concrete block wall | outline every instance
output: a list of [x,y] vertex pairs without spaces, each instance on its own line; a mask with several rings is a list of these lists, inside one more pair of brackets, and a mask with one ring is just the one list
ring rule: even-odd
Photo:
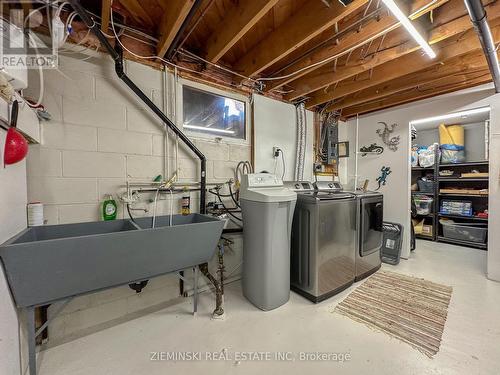
[[[40,201],[44,203],[44,211],[47,224],[58,224],[101,220],[101,203],[107,194],[113,194],[118,203],[117,196],[123,193],[125,182],[150,181],[156,176],[164,173],[167,162],[171,174],[175,169],[175,136],[169,135],[167,147],[169,151],[165,159],[165,134],[158,121],[116,76],[110,59],[101,55],[87,61],[61,56],[59,71],[46,70],[44,74],[45,91],[43,103],[52,116],[52,121],[41,123],[42,143],[31,147],[27,161],[28,201]],[[96,326],[162,303],[178,298],[178,282],[176,276],[168,275],[151,281],[140,295],[126,286],[74,299],[51,325],[49,335],[52,340],[63,340]],[[251,145],[229,144],[194,138],[195,143],[207,156],[207,178],[209,182],[223,182],[234,175],[234,168],[239,160],[250,160]],[[168,77],[168,90],[164,90],[163,73],[139,64],[127,62],[126,69],[128,74],[159,107],[163,108],[164,96],[171,102],[173,95],[173,77]],[[195,181],[199,179],[199,164],[193,156],[179,144],[178,159],[180,181]],[[233,236],[235,243],[233,251],[226,254],[227,269],[238,269],[242,255],[242,244],[240,236]],[[134,207],[147,209],[148,212],[133,211],[136,216],[151,215],[153,194],[141,194],[141,200]],[[31,71],[30,86],[26,94],[37,99],[39,90],[37,71]],[[170,213],[170,196],[160,195],[157,211],[160,215]],[[173,205],[174,213],[180,212],[179,197],[174,197]],[[191,194],[192,210],[197,211],[198,196]],[[118,217],[122,218],[127,215],[119,203]],[[51,306],[49,316],[55,307]],[[211,267],[215,272],[215,262]]]

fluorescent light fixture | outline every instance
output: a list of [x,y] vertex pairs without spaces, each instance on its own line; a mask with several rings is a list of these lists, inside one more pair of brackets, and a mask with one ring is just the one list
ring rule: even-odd
[[482,107],[484,108],[479,108],[465,111],[457,112],[439,116],[432,117],[416,120],[410,122],[411,125],[417,125],[429,122],[441,121],[450,119],[459,118],[465,118],[470,115],[485,113],[491,112],[489,107]]
[[437,56],[428,43],[417,30],[410,20],[408,18],[401,10],[393,0],[382,0],[386,6],[393,14],[405,28],[415,40],[422,48],[429,57],[433,59]]
[[226,130],[214,128],[209,128],[200,126],[190,125],[183,125],[184,128],[189,129],[204,131],[211,132],[227,134],[234,134],[235,132],[231,130]]

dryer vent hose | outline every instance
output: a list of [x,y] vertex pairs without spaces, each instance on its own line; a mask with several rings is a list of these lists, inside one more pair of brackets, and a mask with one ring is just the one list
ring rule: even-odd
[[305,105],[303,101],[302,103],[296,105],[296,118],[297,140],[296,155],[295,176],[295,180],[299,181],[303,180],[304,174],[305,155],[306,141],[306,128],[307,130]]

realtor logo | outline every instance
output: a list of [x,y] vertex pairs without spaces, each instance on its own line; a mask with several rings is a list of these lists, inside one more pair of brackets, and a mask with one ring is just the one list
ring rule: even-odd
[[2,16],[0,19],[0,71],[3,69],[56,69],[58,66],[58,46],[56,33],[52,32],[51,37],[44,38],[45,42],[41,39],[39,35],[35,34],[34,30],[47,28],[47,19],[51,23],[56,10],[45,6],[38,8],[32,8],[33,2],[26,0],[2,0],[0,3],[0,13]]

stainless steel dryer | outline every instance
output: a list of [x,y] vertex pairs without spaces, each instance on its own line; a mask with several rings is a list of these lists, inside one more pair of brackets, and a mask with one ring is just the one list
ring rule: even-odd
[[362,192],[358,191],[352,193],[356,195],[357,234],[356,239],[356,274],[355,281],[359,281],[377,271],[381,266],[381,255],[380,253],[383,242],[383,194],[375,192]]
[[310,182],[295,182],[286,184],[297,192],[297,201],[292,228],[291,269],[291,289],[312,301],[316,303],[322,301],[352,285],[355,278],[356,213],[356,198],[353,194],[341,192],[342,186],[332,182],[318,183],[315,190]]

